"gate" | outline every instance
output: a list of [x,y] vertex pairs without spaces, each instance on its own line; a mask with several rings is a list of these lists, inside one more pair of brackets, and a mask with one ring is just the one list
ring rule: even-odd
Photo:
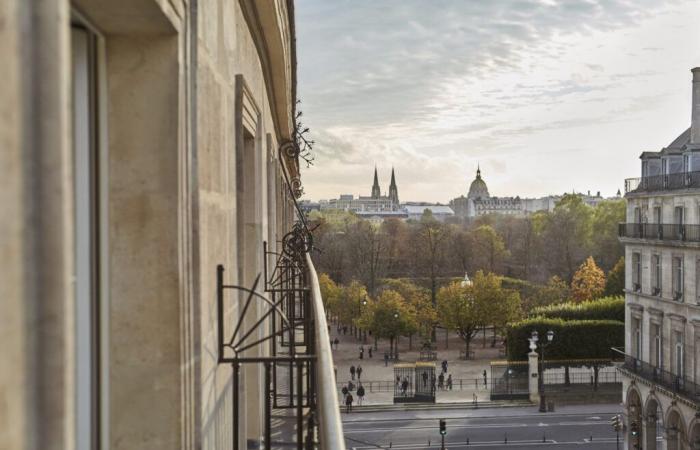
[[490,365],[491,373],[491,385],[490,400],[529,399],[528,361],[492,361]]
[[415,363],[403,363],[394,365],[394,403],[411,403],[415,402],[428,403],[435,403],[435,385],[436,381],[435,372],[435,364],[426,362],[417,362]]

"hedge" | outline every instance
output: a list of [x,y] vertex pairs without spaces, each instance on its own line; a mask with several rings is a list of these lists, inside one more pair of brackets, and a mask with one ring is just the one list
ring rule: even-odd
[[624,297],[618,296],[613,297],[605,297],[600,299],[577,303],[571,302],[535,308],[530,312],[529,316],[533,318],[537,317],[568,320],[612,320],[624,322],[625,318],[625,304]]
[[507,356],[510,361],[525,361],[529,352],[529,341],[532,331],[538,331],[540,343],[545,340],[547,331],[552,330],[554,334],[553,342],[546,347],[545,354],[547,360],[602,359],[609,359],[613,356],[611,347],[624,347],[624,339],[625,327],[624,322],[608,320],[580,320],[566,321],[561,319],[532,318],[510,324],[507,330]]

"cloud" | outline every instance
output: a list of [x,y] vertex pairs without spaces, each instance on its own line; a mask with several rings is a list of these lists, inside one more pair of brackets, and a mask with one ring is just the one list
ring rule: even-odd
[[[442,179],[446,164],[455,176],[466,178],[472,159],[488,153],[509,152],[514,148],[557,145],[543,137],[556,134],[558,130],[582,130],[621,120],[614,115],[640,110],[630,90],[639,89],[645,80],[658,79],[661,72],[656,61],[647,61],[643,67],[632,67],[641,57],[630,54],[660,54],[665,45],[648,38],[621,54],[615,46],[634,39],[623,37],[652,20],[666,17],[688,2],[645,0],[586,0],[574,1],[532,0],[488,1],[404,0],[397,2],[366,0],[296,0],[299,86],[305,118],[316,138],[317,166],[306,182],[309,194],[330,197],[342,179],[348,187],[361,188],[363,174],[370,172],[374,163],[401,166],[404,173],[413,173],[412,164],[421,168],[425,179]],[[445,191],[446,182],[435,184],[435,192]]]

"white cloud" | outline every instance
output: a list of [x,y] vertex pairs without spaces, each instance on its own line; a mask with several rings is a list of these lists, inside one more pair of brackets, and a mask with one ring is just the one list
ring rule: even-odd
[[700,9],[697,2],[617,1],[551,1],[519,0],[492,2],[435,1],[404,1],[400,2],[300,0],[296,3],[299,64],[299,90],[306,121],[316,138],[316,166],[305,173],[304,181],[309,198],[332,198],[343,192],[368,194],[375,163],[386,186],[391,165],[396,167],[401,199],[446,201],[465,190],[479,160],[491,192],[498,195],[541,195],[579,189],[615,193],[624,176],[637,176],[637,156],[641,151],[658,148],[670,141],[689,124],[690,68],[700,64],[700,32],[695,25]]

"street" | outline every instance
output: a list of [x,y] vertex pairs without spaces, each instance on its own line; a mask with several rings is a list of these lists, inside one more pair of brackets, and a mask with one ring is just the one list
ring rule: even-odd
[[583,445],[600,450],[616,450],[616,435],[610,424],[610,418],[619,411],[619,405],[586,405],[564,407],[553,413],[539,413],[535,407],[515,408],[495,408],[472,410],[455,410],[401,411],[347,414],[342,415],[347,448],[359,450],[383,448],[402,449],[440,449],[441,441],[438,425],[439,419],[446,419],[447,433],[445,437],[445,448],[450,450],[473,448],[510,449],[531,449],[535,448],[562,449]]

